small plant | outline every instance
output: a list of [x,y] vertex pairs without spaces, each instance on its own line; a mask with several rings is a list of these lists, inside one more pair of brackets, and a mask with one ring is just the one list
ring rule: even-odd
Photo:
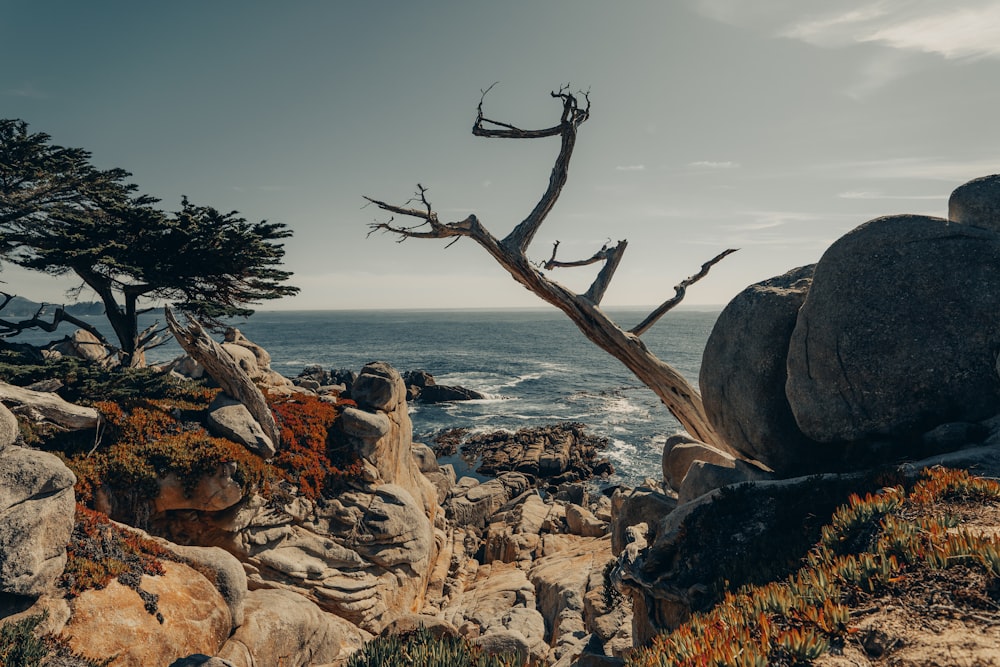
[[46,642],[35,634],[36,629],[46,618],[40,614],[27,617],[19,621],[5,624],[0,627],[0,667],[36,667],[49,653],[49,647]]
[[464,638],[441,637],[437,638],[425,628],[421,627],[411,633],[378,637],[367,643],[348,659],[347,667],[522,667],[525,663],[513,657],[484,653],[481,648],[472,645]]
[[170,552],[151,541],[143,538],[112,523],[105,515],[77,504],[76,520],[70,544],[67,549],[67,562],[60,580],[60,584],[68,597],[75,597],[90,589],[103,589],[113,578],[133,589],[143,599],[146,610],[162,623],[163,619],[157,608],[157,596],[140,587],[142,575],[158,576],[164,573],[162,560],[177,560]]

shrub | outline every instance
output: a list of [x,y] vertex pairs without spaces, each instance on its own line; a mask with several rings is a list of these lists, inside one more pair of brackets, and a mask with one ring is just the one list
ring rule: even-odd
[[158,576],[164,573],[162,560],[177,560],[171,553],[154,542],[143,538],[112,523],[107,516],[77,504],[76,520],[70,544],[67,549],[67,562],[60,580],[60,584],[68,597],[74,597],[89,589],[103,589],[113,579],[135,590],[143,600],[147,611],[152,614],[162,623],[163,619],[157,608],[157,596],[142,589],[140,585],[143,575]]
[[302,495],[314,499],[337,492],[351,480],[360,477],[362,470],[361,460],[357,453],[336,438],[333,426],[339,414],[339,408],[310,394],[283,396],[271,394],[267,397],[281,433],[282,446],[272,462],[281,477],[296,485]]
[[413,632],[397,636],[393,635],[378,637],[367,643],[348,659],[347,667],[511,667],[520,666],[524,663],[511,656],[486,654],[478,647],[471,645],[465,638],[437,637],[422,627]]

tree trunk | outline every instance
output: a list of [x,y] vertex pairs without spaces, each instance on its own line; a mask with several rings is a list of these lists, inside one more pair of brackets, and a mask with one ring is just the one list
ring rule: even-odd
[[662,304],[631,331],[624,331],[600,310],[599,305],[628,243],[622,240],[614,248],[606,246],[588,259],[566,262],[556,261],[557,241],[550,260],[543,265],[546,270],[563,267],[583,266],[600,262],[605,264],[585,294],[576,294],[542,274],[526,257],[527,247],[557,200],[566,181],[578,126],[589,118],[589,98],[586,107],[581,107],[576,96],[565,88],[551,94],[563,103],[560,124],[540,130],[524,130],[507,123],[484,118],[481,98],[473,131],[475,136],[494,138],[533,139],[555,136],[561,137],[560,150],[552,169],[547,189],[529,215],[502,240],[496,239],[473,214],[460,221],[442,224],[426,197],[426,189],[419,184],[416,196],[410,201],[417,206],[397,206],[367,196],[368,201],[390,213],[422,219],[423,223],[410,227],[385,223],[372,223],[371,230],[383,230],[406,238],[470,238],[485,249],[516,281],[565,313],[588,339],[623,363],[637,378],[653,391],[692,437],[729,453],[739,455],[719,435],[708,420],[699,393],[677,370],[660,360],[645,347],[639,336],[682,299],[688,286],[705,276],[711,266],[735,250],[726,250],[702,265],[701,271],[675,286],[675,296]]
[[223,348],[206,334],[202,327],[196,322],[189,320],[187,327],[183,327],[176,319],[169,308],[165,308],[165,318],[169,328],[181,346],[189,355],[203,366],[211,377],[216,380],[226,394],[241,402],[258,422],[266,435],[270,438],[276,449],[280,449],[280,433],[270,409],[263,394],[247,374]]

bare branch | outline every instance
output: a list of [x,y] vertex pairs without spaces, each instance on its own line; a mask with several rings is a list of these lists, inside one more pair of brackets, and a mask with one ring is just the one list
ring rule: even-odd
[[[398,235],[400,242],[408,238],[446,238],[466,236],[472,235],[473,228],[479,225],[476,216],[470,214],[465,220],[449,223],[441,223],[426,196],[427,189],[418,183],[418,192],[408,203],[419,200],[425,209],[410,208],[395,205],[366,196],[365,199],[385,211],[423,220],[424,221],[411,227],[391,225],[392,219],[387,222],[376,222],[369,225],[369,236],[376,231],[383,231]],[[427,231],[417,231],[424,226],[430,226]]]
[[702,265],[701,270],[683,281],[675,287],[675,296],[665,302],[655,310],[640,323],[628,332],[638,337],[644,333],[667,312],[680,303],[686,294],[687,288],[707,275],[711,267],[730,254],[739,250],[731,248],[724,251]]
[[555,268],[569,268],[589,265],[601,261],[606,260],[612,251],[608,249],[608,245],[606,244],[590,258],[582,260],[570,261],[567,262],[556,260],[556,254],[560,243],[557,239],[554,244],[551,258],[542,265],[545,270],[551,270]]
[[[92,325],[66,312],[65,308],[61,306],[57,307],[53,313],[51,321],[42,320],[42,315],[48,304],[43,303],[31,318],[15,321],[0,319],[0,338],[6,338],[15,336],[28,329],[37,328],[49,333],[54,333],[62,322],[67,322],[87,331],[93,335],[105,346],[111,350],[118,351],[118,347],[110,343],[103,334]],[[0,306],[1,310],[13,297],[5,293],[1,293],[4,298],[4,303]]]
[[605,264],[584,296],[596,305],[599,305],[616,271],[627,246],[627,240],[621,240],[615,247],[610,249],[605,252]]

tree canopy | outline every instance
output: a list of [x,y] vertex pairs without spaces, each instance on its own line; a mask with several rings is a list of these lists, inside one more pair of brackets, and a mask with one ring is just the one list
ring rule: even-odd
[[283,223],[250,222],[234,211],[225,213],[209,206],[194,205],[183,197],[180,211],[166,212],[157,207],[158,199],[137,193],[136,186],[125,181],[132,175],[123,169],[99,170],[91,164],[89,151],[53,145],[48,134],[28,132],[28,124],[20,120],[0,120],[0,260],[55,276],[74,274],[81,281],[77,289],[91,288],[102,301],[125,363],[141,365],[143,350],[154,343],[158,330],[138,330],[138,316],[150,309],[149,302],[170,302],[203,324],[216,327],[226,317],[245,317],[252,313],[251,305],[297,293],[299,288],[284,284],[292,274],[280,268],[285,249],[278,241],[292,235]]

